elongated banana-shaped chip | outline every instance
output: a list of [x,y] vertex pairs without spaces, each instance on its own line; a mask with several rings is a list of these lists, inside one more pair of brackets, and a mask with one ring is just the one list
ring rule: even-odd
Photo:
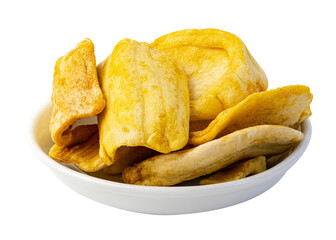
[[242,41],[235,35],[227,32],[215,29],[187,29],[165,35],[155,40],[151,45],[160,50],[166,53],[177,61],[184,69],[188,77],[189,90],[190,94],[190,117],[192,121],[197,120],[212,120],[222,111],[235,105],[252,93],[266,90],[268,85],[267,77],[264,72],[250,53]]
[[255,158],[239,163],[236,165],[229,169],[224,169],[207,178],[201,180],[200,183],[202,185],[219,183],[232,181],[242,179],[250,175],[252,175],[257,174],[266,170],[266,160],[265,156],[260,156]]
[[71,125],[73,124],[79,119],[93,116],[101,112],[105,106],[105,100],[99,85],[97,76],[95,55],[94,54],[94,46],[90,39],[85,39],[77,45],[75,49],[70,51],[64,56],[58,59],[55,66],[52,97],[52,114],[49,127],[53,141],[60,147],[68,146],[73,144],[73,134],[71,130]]
[[222,136],[237,130],[257,125],[270,124],[280,125],[292,127],[300,123],[311,115],[311,112],[309,107],[313,97],[308,87],[300,85],[293,85],[253,94],[249,96],[241,102],[235,106],[222,112],[210,123],[208,127],[201,131],[191,132],[190,135],[190,143],[194,145],[199,145],[212,140],[219,134]]
[[49,152],[49,156],[54,159],[66,163],[71,163],[76,165],[82,170],[86,172],[93,172],[98,171],[106,167],[105,163],[100,159],[99,154],[99,142],[98,129],[97,125],[85,125],[77,127],[73,131],[73,135],[74,143],[75,144],[67,147],[61,147],[57,144],[53,145]]
[[214,172],[240,160],[271,154],[277,154],[285,151],[304,138],[301,132],[288,127],[273,125],[260,125],[243,129],[224,136],[220,138],[191,149],[155,156],[125,169],[122,175],[125,182],[128,183],[141,185],[168,186],[174,185],[184,181],[193,179]]
[[165,54],[147,44],[128,39],[124,39],[116,45],[111,55],[97,67],[100,84],[106,100],[106,107],[102,113],[98,115],[98,120],[100,139],[100,155],[108,166],[115,162],[115,154],[118,148],[125,146],[141,146],[149,148],[162,153],[167,153],[183,148],[188,141],[189,131],[189,95],[187,79],[185,72],[176,62]]

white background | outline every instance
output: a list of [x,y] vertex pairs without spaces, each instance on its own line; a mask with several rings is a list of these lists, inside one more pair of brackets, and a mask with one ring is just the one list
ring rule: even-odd
[[[335,172],[336,168],[335,139],[335,115],[336,92],[335,88],[336,52],[336,10],[331,1],[231,1],[120,1],[116,2],[88,1],[73,2],[72,1],[0,1],[0,66],[1,158],[0,239],[211,239],[305,239],[335,239]],[[65,186],[35,157],[26,141],[27,129],[35,111],[50,99],[53,70],[56,60],[83,39],[89,37],[95,43],[97,63],[108,56],[117,42],[125,37],[149,42],[166,33],[187,28],[208,28],[217,28],[232,32],[241,38],[267,74],[270,88],[293,84],[302,84],[310,86],[314,99],[312,105],[313,136],[309,147],[305,154],[277,185],[265,193],[249,201],[229,208],[203,213],[173,216],[159,216],[134,213],[106,206],[80,196]]]

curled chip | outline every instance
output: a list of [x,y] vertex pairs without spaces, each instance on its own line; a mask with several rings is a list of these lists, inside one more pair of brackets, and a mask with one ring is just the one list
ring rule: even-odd
[[294,85],[292,86],[287,86],[263,92],[252,94],[235,106],[222,112],[210,123],[208,127],[203,130],[190,133],[190,143],[194,145],[199,145],[212,140],[219,134],[222,136],[237,130],[257,125],[270,124],[280,125],[292,127],[300,123],[311,115],[311,112],[309,106],[313,97],[308,86]]
[[188,78],[190,97],[190,117],[192,121],[197,120],[206,120],[213,119],[222,111],[235,105],[252,93],[266,90],[268,85],[267,77],[264,72],[250,53],[242,41],[236,36],[227,32],[215,29],[204,29],[200,30],[194,29],[189,29],[171,33],[163,36],[155,40],[151,45],[156,48],[164,52],[176,60],[184,69]]
[[232,181],[244,178],[250,175],[257,174],[266,170],[266,160],[265,156],[260,156],[255,158],[239,163],[231,168],[229,169],[224,169],[207,178],[201,180],[200,183],[201,185],[212,184],[220,183],[225,182]]
[[74,136],[73,139],[73,145],[66,147],[60,147],[56,144],[50,149],[49,156],[54,159],[66,163],[72,163],[79,167],[82,170],[88,172],[95,172],[104,169],[104,172],[111,174],[120,174],[123,169],[133,164],[153,156],[158,152],[144,147],[122,147],[117,150],[115,163],[109,166],[105,165],[99,155],[99,143],[98,128],[96,124],[92,125],[82,125],[77,127],[72,131]]
[[76,128],[73,131],[74,140],[75,144],[67,147],[61,147],[56,144],[52,146],[49,152],[49,156],[54,159],[66,163],[72,163],[79,167],[82,170],[86,172],[94,172],[102,169],[106,166],[104,162],[100,159],[99,154],[99,142],[98,129],[97,125],[84,125]]
[[301,132],[288,127],[272,125],[261,125],[240,130],[194,148],[177,152],[155,156],[125,169],[122,175],[125,182],[140,185],[169,186],[177,184],[184,181],[193,179],[214,172],[240,160],[270,154],[277,154],[285,151],[304,138]]
[[98,120],[100,139],[100,155],[107,165],[113,164],[116,160],[115,156],[117,149],[123,146],[131,146],[129,147],[141,146],[149,148],[162,153],[166,153],[178,150],[184,147],[188,141],[189,133],[189,94],[186,74],[182,68],[172,59],[165,54],[147,44],[128,39],[124,39],[116,45],[111,55],[97,67],[99,79],[106,101],[106,107],[102,113],[98,115]]
[[90,39],[86,39],[77,45],[75,49],[70,51],[64,56],[58,59],[55,66],[52,97],[52,114],[49,126],[53,141],[60,147],[68,146],[73,144],[73,134],[71,130],[71,125],[73,124],[79,119],[93,116],[101,112],[105,106],[105,100],[99,85],[97,76],[95,55],[94,54],[94,46]]

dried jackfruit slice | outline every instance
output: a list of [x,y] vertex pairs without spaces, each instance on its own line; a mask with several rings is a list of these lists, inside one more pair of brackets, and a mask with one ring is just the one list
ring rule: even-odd
[[99,154],[99,140],[98,129],[97,125],[84,125],[78,127],[73,130],[73,136],[74,145],[66,147],[61,147],[57,144],[53,145],[49,152],[49,156],[54,159],[66,163],[72,163],[79,167],[82,170],[86,172],[93,172],[98,171],[106,167],[105,163],[100,159]]
[[222,136],[237,130],[257,125],[268,124],[274,124],[292,127],[300,123],[311,115],[311,112],[309,106],[313,97],[308,86],[294,85],[292,86],[287,86],[263,92],[252,94],[235,106],[222,112],[210,123],[208,127],[203,130],[190,133],[190,143],[194,145],[199,145],[212,140],[219,134]]
[[95,172],[104,169],[104,172],[111,174],[120,174],[123,169],[133,164],[153,156],[158,152],[144,147],[122,147],[117,150],[115,163],[109,166],[105,165],[99,155],[99,144],[98,127],[95,123],[94,125],[82,125],[77,127],[72,131],[74,136],[72,145],[68,147],[60,147],[56,144],[50,149],[49,156],[54,159],[66,163],[72,163],[79,167],[82,170],[88,172]]
[[97,76],[95,55],[94,54],[94,46],[90,39],[85,39],[76,46],[77,47],[66,54],[66,55],[58,59],[55,66],[52,97],[52,114],[49,126],[52,139],[58,146],[62,147],[71,145],[73,140],[73,134],[71,131],[71,125],[73,124],[79,119],[93,116],[101,112],[105,106],[105,100],[99,85]]
[[265,156],[260,156],[255,158],[239,163],[231,168],[229,169],[224,169],[207,178],[201,180],[200,183],[202,185],[213,184],[232,181],[242,179],[250,175],[252,175],[257,174],[266,170],[266,160]]
[[267,77],[264,72],[250,53],[242,41],[235,35],[227,32],[215,29],[186,29],[165,35],[155,40],[151,45],[156,48],[164,52],[176,60],[184,69],[188,77],[189,90],[190,94],[190,117],[192,121],[197,120],[212,120],[222,111],[235,105],[252,93],[266,90],[268,85]]
[[125,182],[128,183],[142,185],[165,186],[170,186],[214,172],[238,161],[245,159],[263,155],[277,154],[285,151],[304,138],[301,132],[288,127],[273,125],[260,125],[243,129],[224,136],[220,138],[191,149],[155,156],[125,169],[122,175]]
[[143,146],[157,151],[162,153],[166,153],[183,148],[187,144],[189,133],[189,94],[186,74],[182,68],[172,59],[165,54],[147,44],[128,39],[124,39],[116,45],[111,55],[97,67],[99,79],[103,92],[106,98],[106,107],[103,112],[99,114],[98,119],[100,138],[100,155],[108,166],[115,162],[115,154],[118,148],[124,146]]

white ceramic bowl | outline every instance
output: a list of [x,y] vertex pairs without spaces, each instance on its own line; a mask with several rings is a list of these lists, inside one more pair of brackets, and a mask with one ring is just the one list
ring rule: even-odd
[[301,126],[301,130],[304,134],[304,138],[295,148],[292,153],[277,165],[261,173],[239,180],[224,183],[209,185],[196,185],[191,181],[188,186],[160,187],[153,187],[132,185],[118,182],[118,178],[109,177],[98,174],[87,174],[73,166],[60,163],[52,159],[48,156],[48,152],[52,144],[49,131],[48,125],[50,117],[50,104],[48,104],[38,113],[32,124],[31,139],[31,145],[39,159],[65,184],[78,193],[93,200],[118,208],[136,212],[155,214],[172,214],[193,213],[206,211],[223,208],[243,202],[255,197],[269,189],[281,179],[289,168],[295,164],[305,151],[310,141],[312,130],[310,121],[306,120]]

